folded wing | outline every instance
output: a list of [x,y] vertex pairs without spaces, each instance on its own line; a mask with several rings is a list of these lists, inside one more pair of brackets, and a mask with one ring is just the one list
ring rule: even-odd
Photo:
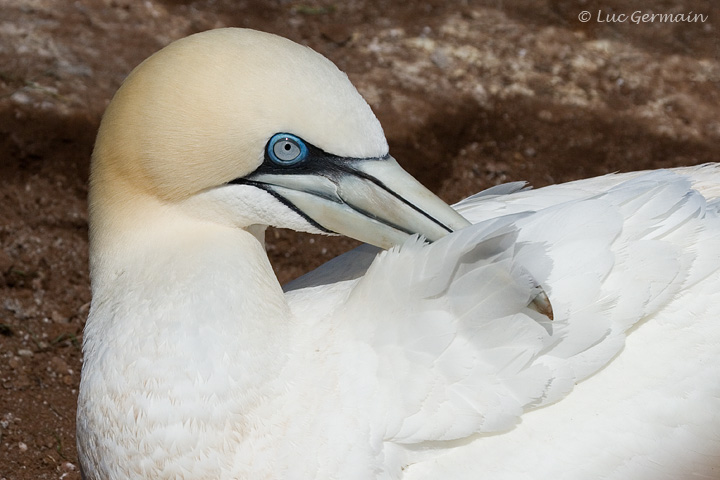
[[[361,342],[370,346],[377,366],[377,418],[384,418],[384,440],[402,444],[459,439],[477,433],[491,433],[511,429],[525,411],[560,400],[571,391],[574,385],[601,369],[622,350],[627,331],[656,312],[679,293],[714,272],[719,265],[717,236],[720,229],[715,211],[697,191],[692,190],[690,181],[666,170],[615,182],[603,194],[589,189],[540,193],[554,200],[534,211],[517,212],[512,203],[513,196],[475,198],[461,207],[464,214],[487,201],[503,202],[512,213],[485,220],[430,245],[417,239],[380,255],[353,289],[343,309],[347,313],[341,326],[348,342]],[[556,314],[553,322],[527,307],[540,285],[547,291]],[[532,196],[535,192],[519,191],[517,195]]]

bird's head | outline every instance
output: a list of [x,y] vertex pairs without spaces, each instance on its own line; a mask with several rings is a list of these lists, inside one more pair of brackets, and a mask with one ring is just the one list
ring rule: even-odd
[[194,215],[241,228],[270,225],[318,233],[339,233],[385,248],[417,233],[432,241],[467,225],[467,221],[405,172],[390,155],[382,128],[370,108],[343,73],[319,53],[280,37],[251,30],[229,28],[203,32],[175,42],[147,59],[131,73],[110,104],[101,125],[93,157],[90,200],[91,224],[116,211],[135,212],[133,198],[143,198],[160,205],[181,205]]

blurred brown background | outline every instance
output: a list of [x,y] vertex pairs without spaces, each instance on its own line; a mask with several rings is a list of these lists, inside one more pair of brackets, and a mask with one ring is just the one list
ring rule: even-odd
[[[697,164],[715,160],[720,136],[720,8],[707,1],[475,1],[369,2],[216,0],[186,1],[136,0],[5,0],[0,6],[0,380],[0,479],[78,479],[74,434],[74,409],[80,370],[82,329],[89,305],[86,196],[89,159],[96,129],[105,106],[127,73],[145,57],[175,39],[203,30],[224,26],[239,26],[271,31],[312,47],[344,69],[375,111],[385,129],[394,156],[412,173],[450,203],[502,181],[527,180],[536,187],[610,172]],[[282,283],[354,246],[347,239],[315,237],[271,229],[267,248]],[[635,13],[704,14],[694,22],[612,22],[612,15]],[[591,19],[583,24],[578,17],[585,10]]]

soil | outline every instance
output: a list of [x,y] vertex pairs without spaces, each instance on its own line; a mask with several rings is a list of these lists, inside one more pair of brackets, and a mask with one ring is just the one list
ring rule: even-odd
[[[627,2],[618,0],[425,1],[412,3],[372,0],[367,2],[216,0],[183,1],[77,0],[72,2],[6,0],[0,10],[0,298],[0,479],[79,479],[74,434],[74,415],[81,363],[82,331],[90,300],[87,260],[87,177],[94,136],[105,106],[127,73],[144,58],[176,38],[220,26],[243,26],[276,33],[313,47],[344,69],[375,111],[385,129],[394,156],[408,170],[450,203],[502,181],[525,180],[535,187],[613,172],[697,164],[715,160],[720,134],[720,6],[701,0]],[[268,251],[282,283],[357,245],[354,241],[271,230],[268,236]],[[620,22],[618,15],[636,12],[705,15],[696,22]],[[591,12],[590,22],[579,21],[581,11]]]

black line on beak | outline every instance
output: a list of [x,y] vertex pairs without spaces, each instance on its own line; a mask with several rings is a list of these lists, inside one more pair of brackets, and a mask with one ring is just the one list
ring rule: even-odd
[[255,181],[244,178],[239,178],[227,183],[232,184],[244,184],[253,186],[261,189],[271,195],[281,203],[296,213],[304,219],[311,225],[319,230],[328,234],[337,234],[339,233],[328,229],[317,222],[306,214],[299,208],[287,199],[275,191],[271,188],[273,185]]
[[[406,199],[394,191],[377,178],[364,172],[345,165],[339,165],[337,168],[345,173],[359,177],[371,182],[388,192],[394,197],[414,210],[424,216],[444,229],[449,233],[453,233],[452,229]],[[375,159],[350,159],[350,162],[365,161],[385,161],[391,156],[387,155],[386,157]],[[412,234],[414,234],[418,232],[410,232],[404,229],[397,227],[394,228]]]

